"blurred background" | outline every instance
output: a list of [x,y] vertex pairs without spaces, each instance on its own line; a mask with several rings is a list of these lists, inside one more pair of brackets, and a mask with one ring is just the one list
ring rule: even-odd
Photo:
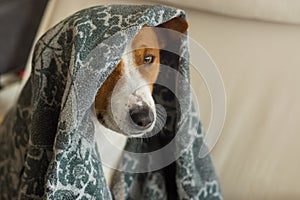
[[[186,11],[189,24],[189,36],[205,48],[216,64],[223,79],[227,97],[227,113],[224,126],[216,145],[211,153],[222,188],[225,199],[251,200],[256,199],[300,199],[300,160],[299,156],[300,148],[300,58],[300,1],[294,0],[230,0],[226,1],[214,0],[188,0],[184,1],[176,0],[171,1],[165,0],[150,1],[132,0],[29,0],[0,0],[0,21],[2,26],[0,32],[0,121],[4,114],[15,101],[22,86],[30,73],[30,50],[33,44],[45,31],[64,18],[81,9],[96,5],[111,4],[164,4],[181,8]],[[199,73],[191,67],[192,87],[196,94],[201,119],[206,130],[210,123],[212,107],[210,97],[205,82]]]
[[25,75],[25,68],[33,43],[35,37],[46,7],[48,0],[0,0],[0,22],[1,26],[0,31],[0,122],[3,116],[3,115],[15,101],[16,98],[20,89],[20,82]]

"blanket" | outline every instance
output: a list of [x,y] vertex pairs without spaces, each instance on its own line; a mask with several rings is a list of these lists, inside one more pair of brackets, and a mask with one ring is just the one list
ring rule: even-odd
[[89,8],[78,12],[62,21],[45,33],[38,41],[34,50],[31,76],[24,87],[16,104],[5,117],[0,127],[0,199],[147,199],[151,200],[170,199],[222,199],[220,186],[209,155],[202,157],[199,152],[205,147],[202,128],[193,104],[189,88],[189,63],[187,33],[175,43],[176,53],[161,50],[161,64],[177,71],[175,76],[171,70],[161,70],[157,81],[161,83],[154,86],[153,95],[155,102],[165,109],[166,117],[165,123],[158,133],[146,139],[128,139],[118,170],[114,175],[112,186],[108,188],[103,173],[102,166],[104,162],[100,157],[95,139],[94,102],[96,94],[102,84],[117,65],[120,60],[126,45],[144,25],[156,26],[175,17],[185,17],[184,11],[169,7],[157,5],[110,5]]

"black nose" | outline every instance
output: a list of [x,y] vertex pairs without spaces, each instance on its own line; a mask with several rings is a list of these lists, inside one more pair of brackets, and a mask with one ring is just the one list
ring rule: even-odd
[[143,105],[141,106],[135,106],[129,110],[129,113],[131,118],[135,124],[142,128],[146,128],[150,127],[154,120],[154,115],[152,111],[148,106]]

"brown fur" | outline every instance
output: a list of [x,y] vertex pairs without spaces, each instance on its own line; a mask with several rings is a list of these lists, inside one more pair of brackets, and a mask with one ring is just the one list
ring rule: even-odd
[[124,73],[124,66],[122,60],[120,62],[114,70],[108,77],[105,81],[101,88],[99,90],[96,96],[95,102],[95,106],[97,115],[101,114],[104,115],[107,113],[107,107],[109,102],[108,102],[112,94],[112,92],[114,88],[118,81]]
[[[136,66],[140,72],[143,78],[149,83],[150,83],[149,86],[152,93],[153,88],[153,84],[156,80],[159,73],[160,63],[160,50],[156,34],[155,33],[152,28],[148,27],[143,27],[141,31],[137,34],[132,43],[132,47],[136,50],[133,51],[134,59]],[[143,66],[144,64],[144,58],[146,55],[150,55],[154,56],[154,60],[152,64],[149,64],[149,66]],[[152,48],[147,48],[147,47],[151,47]]]

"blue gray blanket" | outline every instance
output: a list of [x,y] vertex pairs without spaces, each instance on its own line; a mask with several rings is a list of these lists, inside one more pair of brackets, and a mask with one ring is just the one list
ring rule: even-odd
[[[30,78],[22,91],[17,103],[6,116],[0,127],[0,199],[129,199],[147,199],[151,200],[170,199],[222,199],[219,184],[209,155],[200,159],[199,152],[204,147],[202,129],[192,102],[188,85],[189,81],[189,68],[187,34],[179,40],[177,46],[178,50],[176,55],[167,51],[161,51],[161,63],[177,71],[186,82],[176,76],[171,75],[166,71],[160,73],[158,80],[174,86],[174,92],[165,87],[158,85],[154,88],[153,95],[156,102],[165,108],[167,115],[166,122],[160,133],[141,142],[134,140],[128,140],[125,153],[120,164],[122,170],[115,173],[111,190],[107,185],[103,175],[101,159],[94,139],[93,104],[97,91],[119,61],[126,45],[137,33],[143,25],[156,26],[175,17],[185,17],[184,11],[170,7],[146,5],[139,6],[131,5],[111,5],[94,7],[80,11],[62,21],[43,35],[36,44],[32,61],[32,72]],[[161,168],[157,167],[152,168],[154,159],[171,161]],[[154,155],[150,152],[155,152],[172,143],[173,152],[165,152]],[[148,157],[130,156],[135,155],[151,155]]]

